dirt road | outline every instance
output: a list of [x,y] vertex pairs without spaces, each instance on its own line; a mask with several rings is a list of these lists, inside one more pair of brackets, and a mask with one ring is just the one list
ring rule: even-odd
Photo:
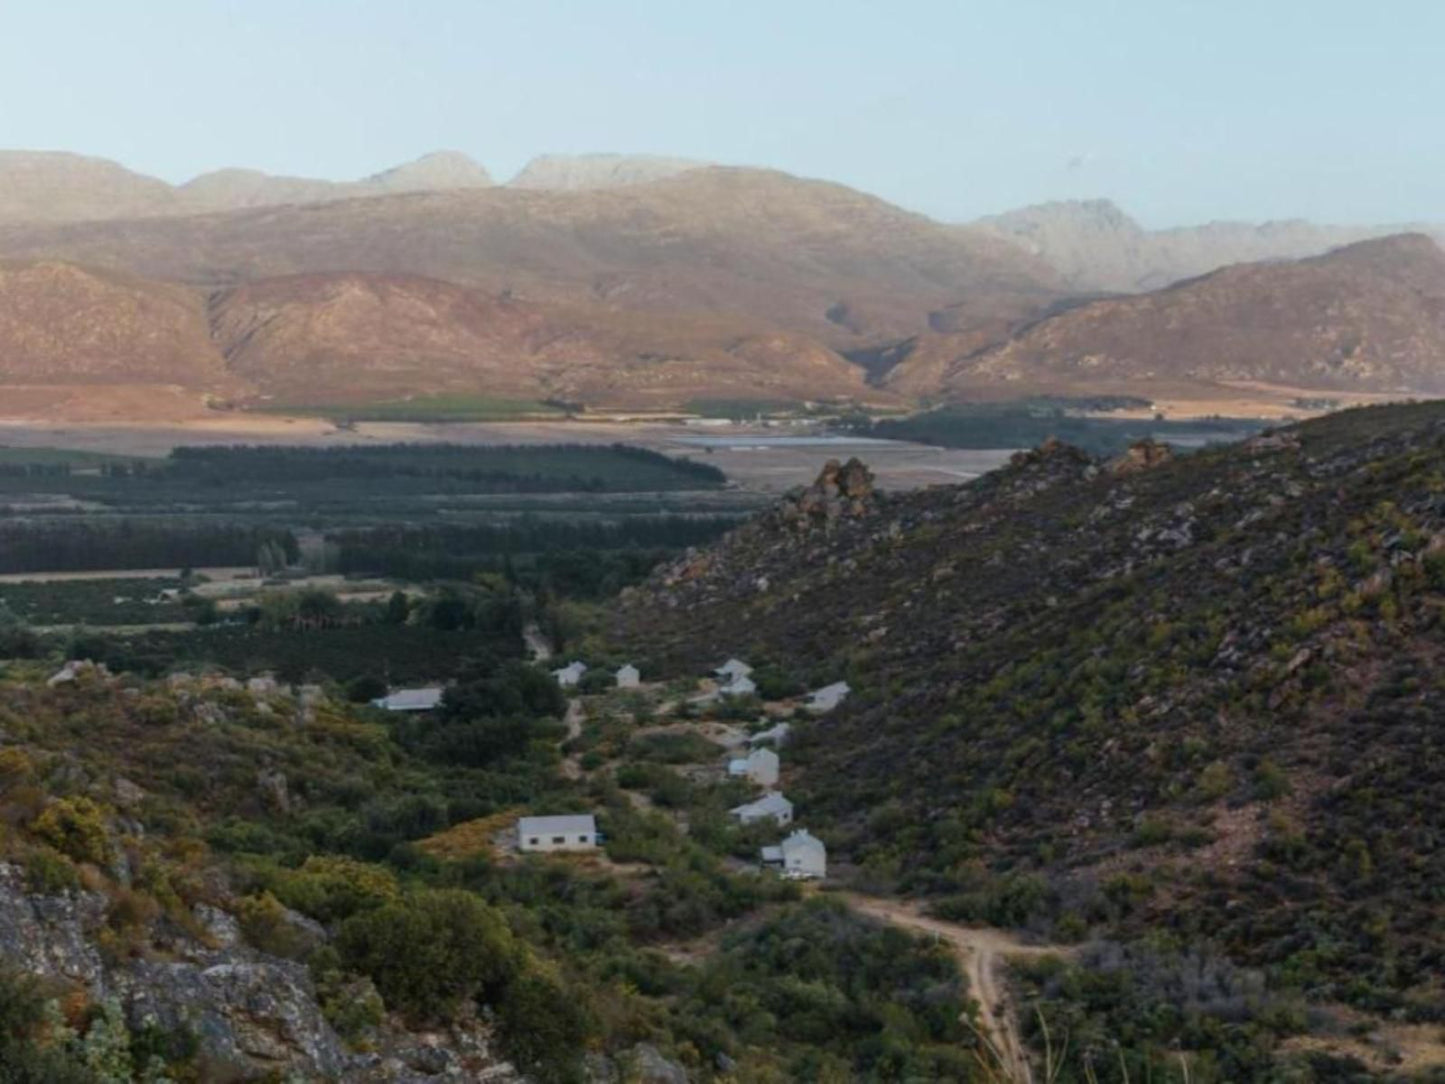
[[[568,707],[564,719],[567,729],[565,743],[573,742],[580,736],[585,713],[581,699],[573,698],[568,700]],[[580,754],[574,752],[564,757],[561,766],[562,773],[566,778],[575,780],[581,778]]]
[[1024,944],[1006,932],[995,928],[965,926],[929,917],[916,905],[902,901],[843,892],[842,897],[854,910],[897,926],[933,936],[949,943],[954,949],[967,980],[970,993],[979,1004],[979,1021],[986,1038],[991,1042],[1005,1078],[1014,1084],[1032,1084],[1032,1070],[1024,1051],[1013,1006],[1009,1003],[1007,988],[1000,976],[1001,965],[1008,959],[1070,954],[1073,949],[1063,946],[1037,946]]

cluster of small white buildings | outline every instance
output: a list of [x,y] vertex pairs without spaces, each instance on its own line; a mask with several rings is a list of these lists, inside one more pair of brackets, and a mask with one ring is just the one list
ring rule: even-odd
[[[781,758],[777,750],[786,744],[792,731],[790,722],[778,722],[748,738],[746,755],[732,757],[727,764],[727,777],[749,782],[762,791],[757,797],[729,811],[741,826],[768,823],[789,831],[779,844],[761,848],[761,865],[776,870],[789,879],[824,879],[827,872],[827,851],[823,842],[803,828],[794,827],[795,806],[778,788],[781,775]],[[593,815],[577,814],[520,818],[517,823],[517,848],[524,853],[581,852],[595,850],[602,841]],[[712,672],[717,690],[699,699],[756,695],[752,666],[734,657]],[[441,689],[399,690],[375,704],[397,711],[430,710],[441,700]],[[802,706],[817,715],[834,710],[851,691],[846,682],[837,682],[810,692]],[[575,660],[551,673],[562,688],[577,688],[589,667]],[[638,667],[626,663],[612,675],[617,689],[639,688],[642,679]]]
[[[589,669],[585,663],[575,660],[563,667],[552,671],[552,676],[561,688],[574,688],[579,685],[583,677]],[[639,688],[641,682],[640,669],[629,663],[620,667],[613,675],[615,687],[625,689]]]
[[[777,787],[780,778],[781,759],[775,748],[785,745],[791,731],[790,723],[780,722],[751,736],[747,756],[732,758],[728,764],[728,777],[747,780],[765,789],[760,797],[729,810],[734,819],[744,826],[770,821],[782,829],[792,826],[795,818],[795,806]],[[789,879],[825,879],[827,871],[827,851],[823,842],[803,828],[794,828],[779,844],[761,848],[760,859],[764,867],[778,870]],[[731,659],[713,673],[719,682],[718,695],[729,696],[756,692],[756,686],[751,678],[752,668],[740,660]],[[834,709],[850,691],[846,683],[839,682],[811,693],[805,705],[809,711],[821,713]]]

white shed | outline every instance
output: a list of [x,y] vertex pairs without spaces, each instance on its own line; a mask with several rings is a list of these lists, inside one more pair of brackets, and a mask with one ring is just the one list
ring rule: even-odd
[[632,664],[626,664],[617,670],[615,676],[617,688],[637,688],[640,684],[640,670]]
[[428,687],[397,690],[385,696],[372,701],[372,706],[395,712],[425,712],[434,710],[441,705],[444,695],[444,690],[441,686]]
[[836,708],[851,691],[849,685],[845,682],[837,682],[813,691],[808,696],[806,706],[809,711],[820,713],[829,712]]
[[562,668],[552,671],[552,675],[559,685],[565,688],[577,686],[588,667],[580,661],[574,661]]
[[746,663],[736,658],[732,658],[714,671],[714,675],[720,682],[727,684],[735,681],[740,678],[745,678],[753,672],[753,668]]
[[598,836],[594,815],[577,815],[521,817],[517,825],[519,849],[524,852],[587,851],[597,848]]
[[772,787],[778,782],[780,771],[780,759],[777,753],[767,748],[759,748],[751,750],[747,757],[734,759],[729,762],[728,771],[729,776],[745,778],[763,787]]
[[787,722],[780,722],[772,727],[751,735],[748,739],[750,746],[756,746],[770,744],[776,747],[780,747],[785,744],[789,737],[792,725]]
[[756,685],[751,678],[744,675],[735,678],[718,690],[721,696],[739,696],[756,694]]
[[765,820],[772,820],[780,826],[786,826],[793,821],[794,805],[779,792],[770,792],[758,800],[733,808],[730,812],[735,819],[745,825]]
[[798,829],[789,834],[778,847],[762,847],[761,856],[764,865],[780,868],[784,876],[790,879],[824,879],[826,875],[826,848],[822,841],[813,836],[805,829]]

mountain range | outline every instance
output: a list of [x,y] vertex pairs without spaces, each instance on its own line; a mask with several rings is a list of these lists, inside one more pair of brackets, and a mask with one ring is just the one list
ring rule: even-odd
[[1147,232],[1107,202],[1047,205],[961,225],[938,222],[837,184],[680,159],[615,155],[542,156],[503,186],[466,156],[444,151],[352,183],[223,170],[175,187],[98,159],[56,153],[0,152],[0,341],[0,371],[11,385],[158,384],[229,398],[316,402],[445,393],[570,396],[595,404],[673,406],[701,396],[874,400],[879,403],[1021,391],[1202,387],[1232,381],[1358,392],[1430,391],[1440,386],[1442,262],[1425,234],[1361,245],[1382,228],[1223,224]]

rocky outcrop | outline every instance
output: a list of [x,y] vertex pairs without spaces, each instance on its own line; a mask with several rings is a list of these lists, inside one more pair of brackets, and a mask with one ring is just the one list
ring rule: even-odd
[[1172,461],[1173,451],[1170,445],[1153,439],[1144,439],[1133,444],[1123,453],[1108,464],[1108,469],[1116,474],[1127,474],[1150,469]]
[[841,464],[836,460],[829,460],[815,482],[801,492],[785,498],[776,511],[782,521],[799,527],[832,526],[841,518],[864,516],[873,508],[875,495],[873,474],[866,465],[855,457]]
[[[445,1032],[414,1034],[391,1019],[368,1035],[368,1053],[351,1050],[326,1020],[307,966],[246,947],[236,918],[217,906],[197,905],[192,926],[204,933],[197,938],[166,919],[156,920],[148,951],[135,959],[111,960],[99,950],[112,901],[102,892],[73,890],[43,893],[32,891],[21,868],[0,862],[0,962],[43,979],[53,992],[82,991],[90,1002],[110,1001],[119,1006],[130,1028],[191,1034],[210,1079],[346,1080],[383,1084],[417,1084],[424,1081],[459,1080],[515,1084],[523,1078],[496,1050],[489,1025],[478,1019],[466,1020]],[[315,940],[325,939],[325,931],[301,916],[290,915]]]

